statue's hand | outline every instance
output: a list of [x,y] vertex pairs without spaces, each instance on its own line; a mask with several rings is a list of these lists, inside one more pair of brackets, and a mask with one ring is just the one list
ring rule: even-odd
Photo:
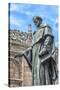
[[39,53],[39,57],[41,57],[47,54],[48,53],[46,49],[47,48],[43,48]]
[[26,53],[30,51],[31,49],[32,51],[32,47],[27,48],[26,50],[22,51],[20,51],[18,55],[15,55],[15,59],[17,57],[22,57],[20,56],[26,55]]

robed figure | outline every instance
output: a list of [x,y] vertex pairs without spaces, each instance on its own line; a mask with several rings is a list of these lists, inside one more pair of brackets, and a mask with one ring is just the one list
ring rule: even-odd
[[54,36],[53,36],[51,27],[48,25],[42,25],[42,18],[38,16],[35,16],[33,19],[34,24],[36,25],[37,29],[34,33],[33,35],[34,37],[34,43],[32,49],[32,71],[33,81],[33,85],[44,85],[55,84],[55,80],[57,79],[57,68],[56,70],[57,66],[56,68],[55,52],[54,40]]
[[42,18],[38,16],[34,16],[33,19],[34,24],[35,24],[37,29],[36,30],[33,34],[33,44],[30,48],[23,52],[25,53],[23,54],[26,58],[31,63],[32,67],[32,85],[44,85],[55,84],[55,82],[57,78],[57,68],[56,70],[57,67],[56,66],[55,53],[54,38],[54,36],[53,36],[51,27],[48,25],[43,25],[42,22]]

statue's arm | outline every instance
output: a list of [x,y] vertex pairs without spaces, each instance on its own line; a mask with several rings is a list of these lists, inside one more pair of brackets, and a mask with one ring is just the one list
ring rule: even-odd
[[52,50],[53,38],[52,36],[47,36],[44,42],[44,48],[46,48],[46,50],[48,53]]
[[52,36],[47,36],[44,41],[43,46],[43,47],[39,53],[40,56],[44,56],[43,55],[48,53],[52,50],[52,46],[53,40]]
[[29,61],[30,64],[32,64],[32,47],[28,48],[27,50],[25,50],[24,54],[25,58]]
[[32,68],[32,47],[27,48],[25,51],[21,51],[17,56],[16,54],[15,58],[24,56],[25,58],[28,62],[31,68]]
[[28,52],[32,50],[32,47],[27,48],[26,50],[22,51],[20,51],[20,53],[14,56],[16,57],[14,58],[18,57],[22,57],[20,56],[26,55],[27,57]]

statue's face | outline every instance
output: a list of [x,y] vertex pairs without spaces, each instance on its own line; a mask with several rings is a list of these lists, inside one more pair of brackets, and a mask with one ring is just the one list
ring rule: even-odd
[[34,23],[36,26],[37,27],[38,27],[40,26],[40,22],[37,18],[36,20],[35,18]]

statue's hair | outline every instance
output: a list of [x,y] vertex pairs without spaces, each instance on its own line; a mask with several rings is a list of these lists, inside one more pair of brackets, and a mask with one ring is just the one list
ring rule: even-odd
[[33,20],[34,23],[37,18],[40,22],[42,22],[42,18],[38,16],[34,16],[32,20]]

